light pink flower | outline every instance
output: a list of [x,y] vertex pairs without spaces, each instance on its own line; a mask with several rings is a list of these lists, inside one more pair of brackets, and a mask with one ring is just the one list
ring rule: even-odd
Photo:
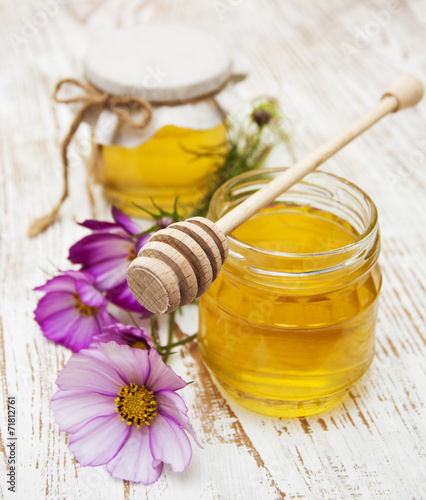
[[192,448],[186,432],[195,438],[187,414],[187,409],[183,400],[175,391],[188,385],[165,364],[155,349],[146,350],[134,349],[127,345],[120,345],[114,342],[99,344],[97,349],[83,350],[71,357],[57,379],[59,390],[52,398],[51,406],[60,429],[71,434],[68,446],[82,466],[97,466],[106,464],[107,469],[112,476],[126,480],[148,484],[155,482],[162,472],[163,463],[170,464],[174,472],[183,472],[192,458]]

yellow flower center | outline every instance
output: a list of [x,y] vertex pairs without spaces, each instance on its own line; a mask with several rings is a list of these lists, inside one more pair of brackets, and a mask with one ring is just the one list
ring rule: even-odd
[[136,341],[130,345],[133,349],[134,348],[145,350],[149,350],[149,346],[147,342],[143,339],[141,339]]
[[132,261],[137,257],[137,255],[134,248],[132,248],[129,253],[129,255],[127,260],[131,262]]
[[72,296],[75,298],[76,302],[74,308],[77,309],[78,313],[85,316],[89,315],[93,316],[97,314],[98,312],[98,308],[93,306],[89,306],[84,303],[80,300],[80,293],[76,293]]
[[150,425],[149,421],[153,419],[156,415],[157,404],[152,391],[148,391],[144,386],[140,387],[132,382],[129,386],[123,386],[118,393],[119,398],[115,399],[116,405],[116,412],[119,413],[119,418],[128,425],[135,423],[138,429],[142,424]]

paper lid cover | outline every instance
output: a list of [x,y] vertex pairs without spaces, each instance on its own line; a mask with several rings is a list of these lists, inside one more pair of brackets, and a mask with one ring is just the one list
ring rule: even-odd
[[193,99],[217,91],[233,74],[233,62],[229,50],[211,35],[184,26],[160,26],[156,25],[117,30],[102,36],[93,43],[84,57],[83,63],[85,75],[91,83],[103,91],[117,95],[136,95],[144,98],[153,103],[158,103]]

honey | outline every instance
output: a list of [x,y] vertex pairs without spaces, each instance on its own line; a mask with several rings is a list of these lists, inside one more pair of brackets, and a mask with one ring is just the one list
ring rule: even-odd
[[90,95],[98,93],[101,104],[84,117],[92,129],[96,178],[110,202],[129,215],[141,216],[142,212],[134,204],[152,211],[155,205],[171,213],[177,198],[179,216],[190,216],[196,205],[207,192],[212,175],[224,160],[227,141],[226,123],[229,112],[241,102],[235,89],[247,74],[237,63],[228,47],[218,40],[217,36],[185,26],[155,23],[155,25],[114,30],[103,33],[92,42],[83,59],[84,75],[95,91],[89,89]]
[[[141,212],[133,203],[152,210],[152,199],[166,211],[172,211],[175,200],[177,198],[182,215],[189,215],[194,206],[206,194],[210,177],[219,166],[218,159],[226,150],[226,128],[223,122],[215,127],[207,130],[194,130],[170,126],[163,127],[149,140],[134,148],[128,148],[116,145],[98,146],[97,176],[103,186],[104,192],[113,204],[127,213],[140,216]],[[211,152],[215,154],[199,154]]]
[[[268,415],[294,417],[311,415],[335,406],[366,371],[374,356],[374,335],[381,282],[381,275],[377,260],[380,247],[375,207],[368,197],[354,186],[330,175],[316,173],[284,195],[271,206],[261,211],[235,231],[229,239],[230,254],[219,276],[210,289],[200,300],[200,321],[199,346],[204,360],[221,385],[246,408]],[[221,210],[226,211],[275,175],[272,170],[262,174],[249,174],[224,186],[213,201],[212,219],[218,218]]]

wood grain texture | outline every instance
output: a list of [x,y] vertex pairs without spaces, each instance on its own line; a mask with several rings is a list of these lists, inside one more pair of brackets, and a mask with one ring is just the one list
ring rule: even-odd
[[[371,195],[379,210],[382,233],[382,265],[384,278],[377,336],[377,354],[371,369],[339,407],[320,416],[293,420],[267,418],[245,411],[221,393],[205,369],[194,346],[185,348],[171,361],[174,369],[193,384],[182,393],[203,450],[195,448],[192,462],[183,474],[174,474],[167,468],[157,484],[147,487],[110,478],[104,468],[81,468],[67,448],[67,437],[59,432],[49,407],[57,375],[71,353],[45,340],[32,317],[37,298],[32,289],[46,280],[41,267],[55,273],[55,267],[67,268],[67,248],[86,232],[73,221],[106,216],[108,207],[96,193],[96,206],[92,209],[84,186],[84,163],[80,158],[89,154],[88,130],[81,127],[71,153],[71,197],[63,208],[63,219],[35,241],[24,236],[30,220],[47,212],[57,198],[61,181],[59,145],[72,119],[68,108],[53,105],[50,94],[59,78],[81,75],[80,61],[85,48],[100,30],[156,22],[184,22],[215,34],[252,63],[252,73],[243,90],[247,96],[272,92],[278,94],[293,125],[295,150],[299,159],[375,103],[389,80],[400,72],[413,73],[426,80],[426,8],[423,0],[334,0],[324,1],[186,0],[84,0],[76,1],[0,0],[0,143],[1,160],[0,275],[0,398],[0,497],[26,499],[267,499],[426,499],[426,234],[424,230],[426,207],[426,103],[386,119],[320,168],[351,179]],[[18,418],[18,494],[8,494],[6,487],[6,395],[16,395]],[[196,311],[190,305],[180,327],[190,333],[196,330]],[[284,166],[290,159],[279,148],[270,157],[269,165]]]
[[168,314],[183,306],[191,303],[206,292],[218,275],[229,249],[225,234],[210,220],[199,217],[175,223],[154,233],[149,240],[140,250],[137,257],[130,264],[127,271],[127,283],[134,296],[143,307],[155,314]]

